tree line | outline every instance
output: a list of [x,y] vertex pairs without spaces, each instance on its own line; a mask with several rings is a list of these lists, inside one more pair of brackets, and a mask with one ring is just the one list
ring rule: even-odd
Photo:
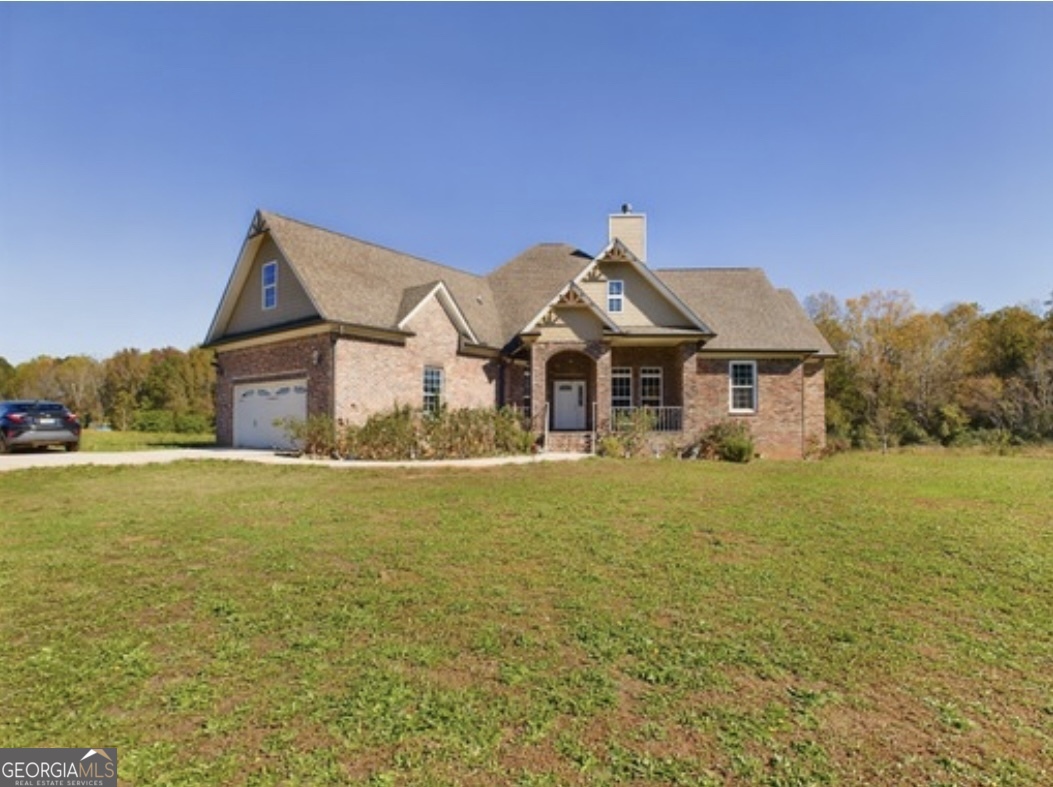
[[880,290],[841,302],[825,292],[805,299],[805,309],[839,355],[826,366],[828,435],[834,445],[871,448],[914,443],[965,444],[979,442],[1015,442],[1053,439],[1053,298],[1045,303],[1046,313],[1014,305],[986,314],[975,304],[958,304],[936,313],[917,309],[908,292]]
[[[879,290],[842,302],[826,292],[805,298],[805,309],[838,354],[826,366],[827,428],[832,446],[878,448],[915,443],[1017,442],[1053,439],[1053,297],[1044,313],[1016,305],[985,314],[977,304],[958,304],[938,312],[919,311],[908,292]],[[89,425],[105,424],[117,430],[208,432],[214,428],[215,371],[212,352],[197,347],[185,352],[170,347],[158,350],[124,349],[102,362],[87,356],[59,358],[44,356],[13,366],[0,356],[0,398],[36,398],[63,401]]]
[[137,349],[124,349],[102,361],[82,355],[59,358],[41,356],[15,366],[0,356],[0,399],[45,399],[63,402],[80,417],[82,423],[125,431],[204,433],[214,430],[214,402],[215,374],[212,351],[196,348],[185,352],[171,347],[143,352]]

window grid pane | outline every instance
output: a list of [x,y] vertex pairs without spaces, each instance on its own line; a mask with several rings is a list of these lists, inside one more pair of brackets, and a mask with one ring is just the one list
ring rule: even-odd
[[662,407],[662,369],[659,367],[645,367],[641,369],[641,405],[647,407]]
[[616,408],[621,407],[631,407],[632,403],[632,372],[631,368],[622,367],[612,368],[611,385],[611,406]]
[[431,413],[437,412],[441,406],[443,382],[443,373],[442,369],[434,367],[425,367],[423,377],[423,411]]
[[272,261],[264,264],[261,272],[262,294],[262,307],[265,311],[277,307],[277,263]]
[[730,371],[731,385],[731,411],[756,411],[756,373],[754,363],[731,363]]
[[623,280],[610,280],[607,287],[608,301],[608,312],[613,313],[621,313],[623,306],[624,284]]
[[532,373],[529,369],[524,371],[523,378],[523,385],[522,406],[523,414],[529,418],[532,414]]

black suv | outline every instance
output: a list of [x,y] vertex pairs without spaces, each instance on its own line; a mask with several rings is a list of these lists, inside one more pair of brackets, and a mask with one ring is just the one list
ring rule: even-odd
[[53,445],[62,445],[69,451],[79,451],[81,426],[77,417],[63,404],[47,401],[0,401],[0,454],[18,447],[41,447]]

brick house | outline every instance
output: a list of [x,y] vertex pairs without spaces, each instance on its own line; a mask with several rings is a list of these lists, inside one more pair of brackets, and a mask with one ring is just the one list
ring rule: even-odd
[[647,407],[657,431],[685,437],[726,418],[748,420],[761,456],[799,457],[824,444],[824,360],[834,353],[789,291],[774,289],[761,269],[653,269],[646,262],[646,216],[627,210],[609,217],[609,242],[595,257],[565,244],[538,244],[486,275],[475,275],[260,210],[255,216],[204,343],[217,352],[217,436],[221,445],[279,448],[288,442],[276,419],[322,414],[353,424],[400,404],[420,408],[513,406],[524,412],[547,447],[578,450],[588,446],[592,437],[617,427],[620,417]]

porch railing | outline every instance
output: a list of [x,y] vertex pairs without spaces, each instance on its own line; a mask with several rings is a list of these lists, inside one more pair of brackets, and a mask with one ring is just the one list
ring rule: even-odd
[[650,431],[661,432],[678,432],[683,430],[683,407],[661,407],[643,406],[641,407],[611,407],[611,423],[614,431],[622,431],[628,429],[640,418],[645,419]]

